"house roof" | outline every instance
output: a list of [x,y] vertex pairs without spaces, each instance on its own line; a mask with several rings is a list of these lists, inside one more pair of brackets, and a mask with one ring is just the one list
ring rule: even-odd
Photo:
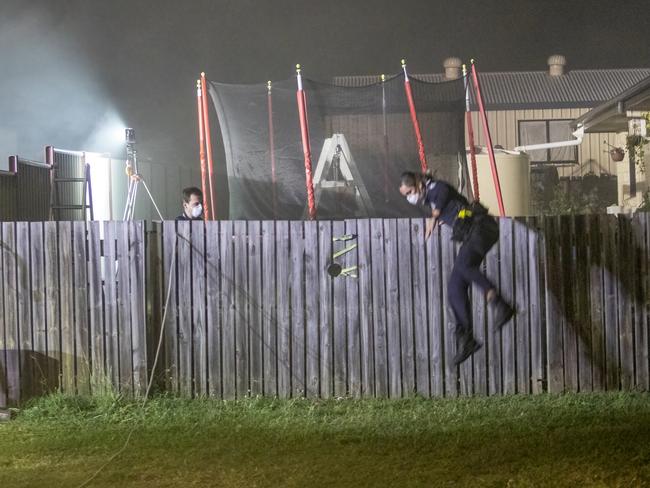
[[586,132],[612,132],[627,131],[628,127],[627,111],[640,112],[645,112],[650,111],[650,76],[602,104],[584,114],[573,122],[574,127],[583,126]]
[[[546,71],[488,72],[479,72],[479,78],[483,95],[487,110],[543,109],[548,108],[590,108],[595,107],[623,92],[646,78],[650,77],[650,68],[631,68],[629,69],[611,69],[571,70],[559,76],[552,76]],[[333,83],[347,86],[360,86],[377,83],[379,76],[336,76]],[[443,73],[412,75],[412,77],[427,82],[440,82],[446,80]],[[473,90],[470,90],[471,104],[475,107]]]

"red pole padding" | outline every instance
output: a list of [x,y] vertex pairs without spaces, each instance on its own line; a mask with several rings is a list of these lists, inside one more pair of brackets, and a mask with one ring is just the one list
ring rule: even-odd
[[504,208],[500,184],[493,148],[493,147],[483,100],[480,89],[480,86],[475,65],[472,61],[472,75],[476,91],[477,99],[487,145],[492,174],[495,187],[500,216],[505,216]]
[[207,97],[207,81],[204,73],[202,71],[201,77],[202,106],[204,131],[205,135],[205,142],[207,157],[208,172],[209,200],[209,205],[213,219],[216,218],[215,203],[213,187],[213,164],[212,153],[211,138],[209,120],[209,115]]
[[274,218],[277,218],[277,209],[276,180],[276,165],[274,149],[274,138],[273,115],[272,94],[271,87],[271,83],[269,80],[267,93],[268,111],[269,137],[271,166],[272,186],[273,212]]
[[297,92],[297,101],[300,121],[302,141],[304,156],[305,166],[306,182],[308,202],[309,212],[309,216],[311,220],[316,219],[316,210],[313,184],[311,156],[308,125],[306,117],[306,98],[303,90],[299,89]]
[[[206,163],[205,140],[205,136],[203,120],[203,109],[202,98],[201,81],[197,79],[197,104],[198,118],[199,140],[199,150],[201,174],[202,191],[204,196],[206,195]],[[204,220],[209,220],[210,218],[209,206],[206,204],[204,214]]]
[[423,173],[427,171],[428,165],[426,159],[425,148],[422,139],[419,123],[417,117],[416,111],[409,79],[406,76],[405,81],[405,89],[409,106],[411,118],[414,129],[418,147],[418,152],[421,165],[421,169]]
[[471,112],[467,110],[466,115],[468,134],[470,146],[470,157],[472,173],[473,181],[473,193],[475,201],[480,201],[479,189],[475,149],[474,140],[473,125],[471,117]]
[[466,107],[466,119],[469,142],[470,142],[470,158],[472,171],[473,185],[473,197],[475,201],[479,202],[480,200],[479,188],[474,140],[473,124],[471,116],[470,99],[470,94],[469,90],[470,86],[469,77],[464,63],[462,66],[463,79],[465,91]]

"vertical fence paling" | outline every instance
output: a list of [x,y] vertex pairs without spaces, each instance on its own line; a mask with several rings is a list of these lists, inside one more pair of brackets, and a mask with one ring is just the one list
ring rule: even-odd
[[41,394],[48,391],[49,378],[48,373],[47,362],[42,359],[47,357],[46,322],[46,303],[44,291],[45,287],[44,241],[43,222],[31,222],[29,231],[30,235],[31,287],[31,294],[29,298],[31,300],[33,344],[33,355],[39,359],[38,366],[34,372],[33,379],[35,383],[34,394]]
[[[361,396],[362,388],[362,369],[360,316],[359,295],[359,281],[354,279],[349,279],[345,281],[345,293],[347,328],[347,394],[353,397],[357,398]],[[345,267],[357,266],[357,277],[361,274],[358,266],[359,260],[359,251],[358,247],[346,254],[346,258]],[[357,236],[357,245],[358,243],[358,230],[357,221],[353,220],[348,220],[345,224],[345,234]]]
[[[21,403],[29,397],[59,388],[66,393],[89,393],[105,385],[136,396],[144,392],[158,335],[162,314],[146,310],[163,304],[171,278],[171,297],[164,322],[161,387],[178,394],[232,399],[249,395],[327,397],[362,397],[443,396],[632,389],[648,389],[648,215],[638,214],[633,217],[589,216],[517,219],[501,219],[501,241],[487,256],[485,268],[489,277],[518,308],[517,317],[500,331],[494,331],[492,311],[477,288],[471,291],[474,331],[485,346],[460,368],[451,363],[456,347],[453,323],[446,302],[446,285],[458,247],[449,241],[449,229],[438,228],[425,243],[423,221],[402,219],[294,222],[164,222],[147,241],[144,222],[89,222],[3,223],[0,230],[0,405]],[[330,277],[325,268],[343,245],[332,238],[353,234],[358,247],[336,259],[343,267],[357,266],[356,277]]]
[[325,398],[333,396],[334,373],[333,362],[334,353],[333,344],[333,307],[332,278],[325,272],[332,255],[332,221],[318,221],[318,244],[319,254],[318,259],[319,281],[318,294],[320,302],[319,307],[320,320],[318,329],[320,341],[319,347],[320,367],[320,395]]
[[428,270],[427,282],[428,297],[427,302],[429,313],[429,339],[431,386],[432,396],[444,396],[444,336],[443,301],[436,298],[443,296],[442,279],[442,265],[440,239],[441,233],[439,226],[428,240],[427,250],[428,261],[427,272]]
[[207,308],[206,312],[207,334],[207,374],[209,395],[220,398],[222,394],[222,373],[221,334],[222,326],[220,308],[221,301],[220,284],[221,266],[219,240],[219,229],[220,223],[216,221],[206,222],[206,304]]
[[89,222],[87,235],[89,256],[88,265],[88,284],[89,328],[91,356],[91,373],[93,378],[105,378],[107,374],[107,362],[105,336],[104,294],[102,288],[102,246],[100,226],[101,222]]
[[361,368],[361,382],[360,395],[366,397],[373,396],[375,392],[374,347],[373,337],[374,333],[372,286],[372,270],[370,266],[371,261],[370,240],[370,220],[361,220],[357,222],[358,256],[359,279],[358,277],[359,309],[360,344]]
[[76,384],[77,391],[82,394],[90,393],[91,380],[90,373],[91,361],[89,327],[88,266],[87,243],[86,222],[73,222],[73,247],[74,271],[73,275],[74,283],[74,319],[75,325],[74,348]]
[[[263,394],[263,355],[264,347],[262,331],[263,318],[264,316],[262,294],[262,245],[261,222],[254,221],[248,223],[248,290],[248,326],[249,340],[248,344],[249,352],[250,394],[254,396]],[[301,368],[295,367],[296,372]]]
[[[131,316],[131,326],[133,337],[132,341],[133,381],[134,393],[139,394],[145,394],[148,377],[148,361],[147,320],[146,301],[147,297],[145,288],[146,270],[146,231],[144,223],[131,221],[128,225],[130,243],[129,250],[129,272]],[[150,341],[156,343],[155,338],[151,337]]]
[[3,277],[2,275],[4,303],[4,329],[5,355],[3,367],[5,374],[3,385],[6,392],[6,401],[10,403],[20,399],[20,381],[21,377],[20,362],[20,343],[18,333],[17,293],[16,272],[16,254],[15,223],[7,222],[2,224]]
[[[332,330],[333,335],[332,339],[333,359],[333,382],[334,388],[333,392],[335,397],[340,397],[348,395],[347,386],[347,372],[348,368],[347,357],[347,315],[346,292],[346,279],[331,280],[333,285],[332,296],[333,314],[332,321],[333,325]],[[332,230],[333,238],[345,235],[345,221],[337,221],[333,223]],[[338,259],[344,263],[347,258],[345,254]],[[338,250],[332,249],[332,254]]]
[[[291,378],[292,396],[299,397],[306,395],[306,344],[305,295],[305,241],[302,221],[289,222],[290,228],[290,280],[291,326]],[[252,293],[259,297],[259,289],[258,280],[253,277],[254,269],[251,265],[249,283]],[[253,253],[249,256],[249,262],[258,266],[257,254]],[[257,331],[259,322],[256,317],[251,320],[252,330]],[[252,364],[258,363],[254,359],[255,352],[251,351]],[[259,224],[251,230],[259,232]],[[251,340],[254,340],[254,334],[251,332]]]
[[9,375],[7,369],[7,350],[9,347],[6,332],[8,326],[4,312],[5,308],[5,284],[4,259],[4,246],[6,245],[4,235],[4,226],[0,224],[0,237],[3,247],[0,247],[0,405],[8,405],[8,391],[7,391]]

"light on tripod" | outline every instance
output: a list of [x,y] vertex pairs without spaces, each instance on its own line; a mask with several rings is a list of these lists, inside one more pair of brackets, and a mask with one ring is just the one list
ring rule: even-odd
[[127,144],[135,144],[136,140],[135,139],[135,130],[132,128],[125,128],[125,140]]

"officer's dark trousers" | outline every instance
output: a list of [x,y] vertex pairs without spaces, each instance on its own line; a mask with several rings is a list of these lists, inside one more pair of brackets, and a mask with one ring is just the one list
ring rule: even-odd
[[498,239],[498,224],[490,217],[486,217],[483,224],[478,222],[473,228],[468,238],[463,242],[455,261],[448,285],[448,296],[456,321],[456,333],[459,338],[470,336],[472,331],[471,312],[468,291],[471,284],[476,283],[484,293],[495,287],[480,270],[481,263],[490,249]]

